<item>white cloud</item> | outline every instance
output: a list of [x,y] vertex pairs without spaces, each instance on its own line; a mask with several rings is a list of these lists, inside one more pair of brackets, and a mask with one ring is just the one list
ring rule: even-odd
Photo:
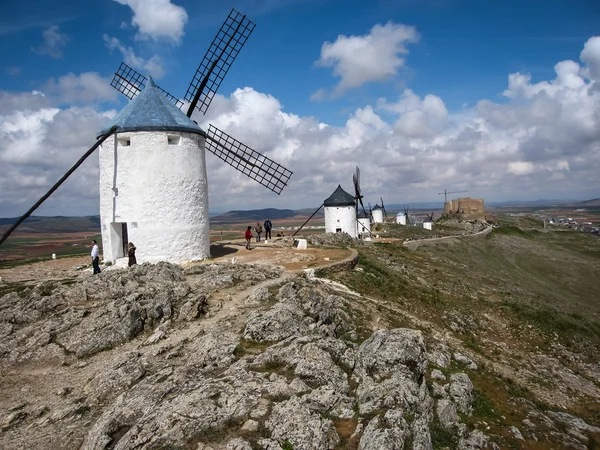
[[[62,109],[49,106],[47,99],[39,94],[11,94],[0,91],[0,98],[10,101],[10,110],[3,108],[0,112],[0,165],[3,169],[0,179],[0,217],[16,216],[24,212],[56,182],[89,147],[94,144],[97,132],[106,124],[107,118],[105,114],[88,107],[73,107]],[[91,156],[36,213],[51,214],[88,214],[98,212],[98,178],[97,157]]]
[[401,115],[394,125],[401,135],[414,138],[431,136],[441,131],[447,126],[448,120],[448,112],[441,98],[430,94],[425,96],[423,101],[409,89],[405,90],[400,99],[397,103],[389,103],[384,99],[379,99],[378,104],[378,108],[386,111],[395,113]]
[[[350,89],[356,88],[368,82],[383,81],[393,78],[398,74],[399,69],[405,65],[404,55],[408,53],[407,44],[419,42],[420,37],[415,27],[394,23],[390,21],[384,25],[376,24],[369,33],[361,36],[349,36],[340,35],[334,43],[326,42],[322,46],[320,58],[315,64],[324,67],[332,67],[334,76],[341,78],[339,82],[333,90],[332,95],[339,95]],[[314,93],[320,97],[324,94]]]
[[187,11],[182,7],[174,4],[169,0],[113,0],[119,3],[130,7],[133,13],[132,21],[132,25],[138,28],[137,39],[142,40],[152,39],[155,40],[166,39],[176,43],[179,43],[184,33],[184,27],[188,19]]
[[[285,111],[277,98],[248,87],[236,90],[229,98],[217,94],[206,116],[195,116],[202,127],[211,123],[255,149],[278,161],[295,173],[279,198],[212,155],[207,157],[211,209],[231,209],[315,207],[341,183],[346,190],[352,190],[351,178],[355,165],[360,166],[365,200],[374,203],[381,195],[387,203],[440,200],[437,194],[445,188],[469,191],[469,195],[495,200],[570,197],[596,197],[600,186],[600,92],[583,73],[591,69],[589,57],[576,72],[573,60],[557,64],[555,78],[532,83],[530,79],[506,87],[516,96],[507,103],[482,100],[474,107],[455,114],[448,113],[441,98],[431,94],[420,97],[407,89],[398,99],[377,101],[377,105],[365,105],[353,112],[342,126],[327,125],[313,117],[301,116]],[[89,108],[53,108],[50,96],[28,93],[11,94],[0,91],[0,164],[4,172],[0,180],[0,216],[15,215],[27,209],[94,141],[95,135],[114,111],[100,111]],[[80,214],[97,211],[97,159],[92,158],[83,171],[52,197],[53,212],[58,211],[61,204],[70,204],[62,213]]]
[[533,173],[535,169],[534,163],[523,161],[516,161],[508,163],[508,173],[516,175],[527,175]]
[[63,56],[63,49],[69,39],[68,35],[60,33],[58,24],[51,26],[43,32],[44,43],[38,47],[32,47],[31,50],[36,53],[49,56],[53,58],[58,59]]
[[592,37],[586,42],[582,51],[580,55],[580,59],[587,64],[588,68],[587,73],[586,73],[589,78],[596,81],[600,83],[600,37]]
[[162,59],[159,55],[154,55],[149,59],[145,59],[136,55],[132,47],[126,47],[115,37],[111,37],[104,33],[103,38],[107,47],[111,52],[116,49],[122,53],[125,63],[140,71],[144,72],[144,75],[150,74],[154,78],[159,79],[163,77],[165,73]]
[[99,74],[92,72],[88,72],[77,75],[70,73],[57,79],[51,78],[44,86],[43,91],[47,94],[53,96],[58,103],[66,103],[70,104],[79,103],[86,103],[98,101],[115,100],[117,96],[117,91],[110,86],[110,79],[101,77]]

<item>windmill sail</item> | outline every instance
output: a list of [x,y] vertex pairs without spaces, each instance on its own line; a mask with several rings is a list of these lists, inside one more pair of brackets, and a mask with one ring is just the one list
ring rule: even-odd
[[[185,99],[190,104],[186,116],[191,117],[193,110],[197,108],[200,112],[205,113],[228,70],[256,25],[233,8],[210,46],[188,88]],[[284,167],[213,126],[209,125],[205,144],[205,148],[236,169],[279,195],[290,179],[292,172]],[[146,86],[148,79],[126,64],[122,62],[111,83],[113,87],[131,100]],[[174,105],[181,109],[185,103],[160,87],[156,86]]]
[[237,170],[271,190],[279,195],[288,182],[293,172],[290,171],[276,162],[249,147],[222,131],[212,125],[209,125],[206,142],[206,149],[210,151],[222,160]]
[[190,103],[190,108],[186,114],[190,117],[195,107],[204,115],[221,83],[238,54],[255,27],[255,24],[233,8],[218,32],[197,69],[185,95],[184,99]]
[[[143,90],[147,81],[147,78],[123,62],[115,73],[110,85],[120,92],[128,98],[132,99],[142,90]],[[163,89],[158,86],[156,86],[174,105],[181,109],[184,104],[183,102]]]

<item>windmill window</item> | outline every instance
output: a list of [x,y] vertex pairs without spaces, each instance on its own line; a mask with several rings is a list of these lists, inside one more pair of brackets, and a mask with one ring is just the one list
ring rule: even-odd
[[131,145],[131,141],[129,137],[127,137],[117,138],[119,146],[129,146]]
[[168,135],[168,144],[171,145],[179,145],[180,141],[180,136],[170,135]]

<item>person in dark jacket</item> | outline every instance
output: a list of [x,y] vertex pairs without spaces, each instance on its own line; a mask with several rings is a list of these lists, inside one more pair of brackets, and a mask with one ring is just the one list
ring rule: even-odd
[[266,219],[264,223],[265,236],[265,240],[270,239],[271,239],[271,234],[272,224],[270,220],[268,219]]
[[136,258],[135,254],[136,248],[132,242],[129,242],[128,247],[128,266],[131,266],[137,264]]
[[250,250],[250,244],[252,237],[252,233],[251,226],[248,226],[245,232],[246,246],[247,249]]

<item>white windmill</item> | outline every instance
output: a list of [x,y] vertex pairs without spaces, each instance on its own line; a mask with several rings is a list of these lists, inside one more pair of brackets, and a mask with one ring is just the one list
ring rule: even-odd
[[278,194],[287,184],[292,172],[211,125],[206,133],[190,118],[195,109],[205,113],[222,81],[243,45],[256,26],[233,8],[203,58],[188,88],[184,99],[189,103],[186,115],[179,109],[185,104],[122,62],[110,84],[132,100],[111,122],[118,127],[114,138],[104,142],[100,151],[100,185],[102,233],[105,259],[113,261],[125,255],[128,240],[136,242],[140,261],[163,260],[177,262],[207,258],[210,254],[207,183],[205,156],[205,148],[242,173]]
[[432,230],[433,224],[433,217],[434,213],[433,212],[430,214],[426,214],[427,218],[423,221],[423,228],[428,230]]
[[343,190],[340,184],[334,191],[323,203],[325,215],[325,232],[330,233],[345,232],[354,238],[358,237],[357,230],[357,219],[355,198],[350,194]]
[[132,100],[98,136],[98,140],[62,178],[23,216],[0,239],[0,243],[42,203],[100,146],[100,212],[104,259],[112,262],[126,255],[128,241],[136,242],[139,262],[162,260],[177,262],[210,257],[207,183],[205,148],[242,173],[278,194],[287,184],[292,172],[211,125],[206,133],[190,118],[196,108],[204,115],[223,79],[256,25],[233,8],[204,56],[188,88],[184,99],[189,103],[186,115],[180,109],[185,104],[125,64],[121,64],[112,81],[111,85]]

